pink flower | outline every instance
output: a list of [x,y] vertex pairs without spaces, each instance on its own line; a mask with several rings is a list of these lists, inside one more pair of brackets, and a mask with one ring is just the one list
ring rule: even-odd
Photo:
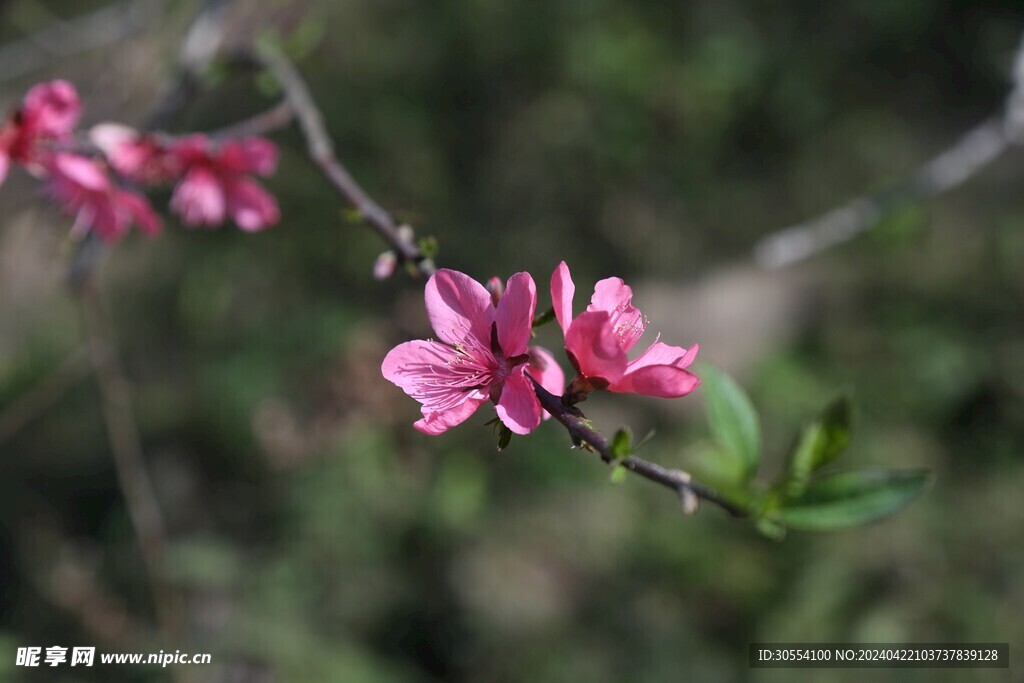
[[217,226],[228,216],[243,230],[256,231],[276,223],[280,217],[279,209],[273,197],[247,174],[254,173],[266,176],[274,172],[277,161],[277,150],[273,143],[261,138],[228,141],[218,146],[205,135],[195,134],[180,140],[171,149],[184,173],[172,195],[171,210],[181,216],[185,223],[194,226]]
[[0,129],[0,185],[4,181],[12,162],[28,165],[34,172],[38,172],[40,163],[45,155],[44,142],[64,140],[70,136],[80,117],[81,106],[75,87],[66,81],[56,80],[46,83],[38,84],[28,91],[21,107],[14,111]]
[[142,184],[157,184],[177,178],[181,172],[179,160],[153,135],[142,134],[130,127],[113,123],[104,123],[94,126],[89,133],[90,139],[104,154],[113,170],[130,181]]
[[572,301],[575,288],[565,261],[556,267],[551,280],[551,293],[555,314],[564,334],[566,351],[578,374],[570,391],[584,394],[597,388],[623,393],[634,393],[666,398],[682,397],[698,386],[700,380],[686,369],[694,360],[698,351],[697,344],[688,349],[672,346],[656,341],[638,357],[630,362],[626,353],[636,344],[648,324],[639,310],[631,304],[632,290],[619,278],[608,278],[597,282],[589,307],[576,318],[572,318]]
[[426,308],[432,326],[441,342],[418,340],[401,344],[390,351],[381,366],[383,376],[422,404],[423,418],[413,425],[420,431],[432,435],[439,434],[469,418],[485,402],[491,400],[502,423],[516,434],[527,434],[540,424],[542,410],[532,387],[531,376],[548,389],[559,392],[565,378],[551,354],[536,347],[528,348],[536,302],[536,285],[528,273],[517,273],[510,277],[502,297],[495,303],[485,287],[463,273],[442,269],[431,277],[426,286]]
[[94,230],[105,241],[116,241],[125,235],[134,222],[143,232],[152,236],[161,230],[161,221],[143,196],[119,187],[112,182],[103,167],[92,159],[68,153],[56,153],[47,163],[48,177],[45,190],[64,207],[65,211],[76,216],[72,234],[78,236]]

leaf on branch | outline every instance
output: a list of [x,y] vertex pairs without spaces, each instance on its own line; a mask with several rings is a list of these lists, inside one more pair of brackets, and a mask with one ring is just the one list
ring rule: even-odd
[[549,308],[536,317],[532,322],[532,327],[535,328],[548,324],[555,319],[554,309],[550,306]]
[[424,258],[435,259],[439,252],[439,243],[436,237],[432,236],[427,236],[419,239],[418,247]]
[[621,460],[629,456],[633,452],[632,443],[632,431],[627,427],[623,427],[617,431],[613,437],[611,444],[611,452],[617,460]]
[[799,499],[784,503],[773,515],[787,527],[806,530],[838,530],[877,521],[902,509],[924,490],[930,480],[930,474],[924,470],[899,471],[895,470],[863,470],[829,475],[811,481]]
[[499,438],[497,450],[500,452],[505,450],[508,446],[512,437],[512,431],[503,424],[499,433]]
[[701,370],[702,386],[710,429],[714,438],[722,448],[727,450],[739,458],[742,463],[743,480],[749,481],[757,472],[760,456],[760,433],[757,413],[748,397],[732,378],[713,366],[706,364]]
[[797,498],[801,496],[811,475],[833,461],[845,451],[852,439],[852,405],[848,396],[842,396],[827,407],[818,418],[804,428],[797,446],[790,457],[784,482],[784,493],[789,498]]
[[616,464],[613,468],[609,480],[611,484],[621,484],[627,477],[629,470],[621,464]]

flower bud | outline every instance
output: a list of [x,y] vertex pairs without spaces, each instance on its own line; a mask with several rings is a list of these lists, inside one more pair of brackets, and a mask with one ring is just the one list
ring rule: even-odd
[[389,250],[380,254],[376,260],[373,270],[373,275],[375,279],[379,281],[387,279],[394,273],[397,263],[397,257],[394,251]]
[[496,308],[504,292],[504,283],[497,277],[493,277],[486,283],[486,290],[490,293],[493,304]]

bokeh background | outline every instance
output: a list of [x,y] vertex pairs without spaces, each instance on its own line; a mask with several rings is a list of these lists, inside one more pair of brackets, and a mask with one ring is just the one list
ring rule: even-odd
[[[582,298],[600,277],[619,275],[635,286],[637,303],[669,344],[701,343],[701,356],[737,376],[761,411],[765,476],[774,475],[801,424],[844,388],[856,396],[857,426],[847,466],[930,467],[936,484],[906,511],[877,525],[833,534],[793,533],[778,543],[711,507],[685,519],[670,494],[637,479],[611,486],[607,470],[550,424],[499,453],[483,412],[450,434],[430,439],[412,430],[417,404],[379,377],[379,361],[396,342],[429,335],[420,282],[401,274],[381,284],[370,273],[382,245],[370,230],[344,221],[341,204],[310,165],[295,131],[276,133],[283,161],[268,186],[281,201],[283,221],[263,234],[185,230],[171,218],[159,239],[130,236],[105,259],[101,281],[130,377],[147,460],[169,528],[168,574],[183,593],[189,639],[171,648],[155,639],[151,599],[114,472],[94,384],[87,374],[59,386],[37,411],[0,434],[0,680],[162,681],[168,673],[152,667],[28,670],[13,666],[17,646],[93,644],[103,651],[187,650],[212,653],[214,665],[189,669],[199,681],[532,681],[1019,681],[1024,633],[1024,192],[1024,157],[1014,151],[953,192],[900,210],[855,241],[783,271],[762,270],[751,257],[757,238],[899,180],[1002,105],[1024,21],[1024,7],[994,0],[745,3],[732,0],[649,3],[603,0],[498,1],[310,0],[234,4],[227,25],[236,35],[289,35],[344,162],[380,202],[440,242],[439,262],[479,278],[527,270],[544,286],[558,260],[568,260]],[[140,125],[171,77],[178,47],[197,3],[127,1],[110,16],[141,13],[125,34],[77,49],[68,38],[25,41],[103,8],[99,0],[0,1],[0,104],[9,109],[33,82],[60,76],[75,81],[86,103],[86,124],[111,119]],[[53,373],[83,342],[79,317],[66,285],[69,222],[37,198],[34,183],[14,173],[0,191],[0,412]],[[1010,671],[749,670],[746,644],[757,641],[1009,641]],[[598,396],[585,406],[600,429],[658,430],[643,455],[670,466],[694,467],[708,439],[699,392],[675,402]],[[171,130],[216,129],[275,103],[264,79],[214,72]],[[543,328],[540,342],[557,349],[556,329]]]

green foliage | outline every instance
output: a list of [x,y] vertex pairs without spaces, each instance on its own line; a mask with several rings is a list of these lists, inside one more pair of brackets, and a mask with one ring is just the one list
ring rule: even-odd
[[718,445],[733,456],[741,463],[740,479],[748,482],[757,472],[760,459],[760,432],[757,413],[747,396],[731,377],[711,365],[704,364],[700,371],[702,382],[701,392],[704,398],[710,429]]
[[819,417],[804,428],[798,443],[789,460],[784,486],[786,498],[796,498],[801,495],[811,475],[840,456],[849,444],[852,434],[852,405],[849,397],[843,396],[828,406]]
[[864,470],[832,474],[812,481],[799,497],[789,500],[778,509],[776,519],[789,528],[820,531],[836,530],[870,523],[894,514],[923,492],[931,477],[926,471]]
[[622,427],[613,436],[611,444],[611,452],[618,461],[627,457],[633,452],[632,439],[632,431],[627,427]]
[[[756,529],[767,537],[778,540],[784,537],[787,529],[826,531],[866,524],[889,516],[908,504],[923,491],[929,477],[928,472],[869,469],[829,475],[819,473],[845,452],[852,438],[852,402],[845,395],[830,403],[816,419],[805,426],[778,480],[766,487],[752,480],[757,473],[758,419],[753,405],[736,383],[720,370],[707,366],[702,369],[709,425],[716,442],[714,446],[703,446],[698,450],[697,470],[732,501],[750,512]],[[746,458],[736,455],[747,452]]]

